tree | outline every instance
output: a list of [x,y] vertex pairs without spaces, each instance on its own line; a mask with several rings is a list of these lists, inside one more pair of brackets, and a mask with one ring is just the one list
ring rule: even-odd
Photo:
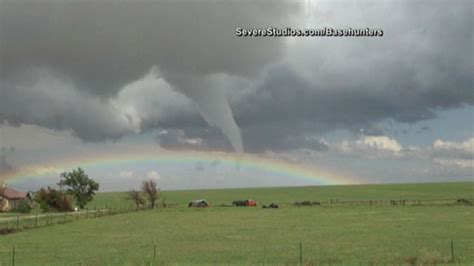
[[67,193],[73,196],[76,201],[76,203],[80,208],[84,208],[86,204],[92,200],[96,192],[99,188],[99,184],[94,180],[89,178],[87,174],[85,174],[84,169],[79,168],[69,172],[65,172],[61,174],[61,179],[59,183],[61,186],[65,186],[67,189]]
[[72,200],[69,195],[68,195],[62,191],[56,190],[52,188],[48,187],[46,188],[42,188],[35,193],[35,201],[40,204],[40,208],[44,211],[50,211],[50,210],[63,212],[72,211],[73,209],[72,204]]
[[154,208],[157,200],[160,198],[161,194],[161,192],[159,188],[157,188],[157,185],[155,181],[151,179],[143,181],[142,186],[142,190],[150,204],[150,208]]
[[128,190],[128,195],[127,199],[132,200],[135,204],[137,209],[138,208],[146,203],[142,195],[142,192],[140,191],[134,190],[130,190],[129,192]]

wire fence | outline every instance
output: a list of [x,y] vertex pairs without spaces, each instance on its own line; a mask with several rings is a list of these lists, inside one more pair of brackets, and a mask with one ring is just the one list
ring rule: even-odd
[[87,209],[83,211],[71,212],[59,212],[41,213],[11,216],[0,217],[0,234],[7,234],[30,229],[50,226],[56,224],[62,224],[74,221],[95,218],[139,211],[148,210],[148,208],[135,208],[130,206],[109,208],[108,206],[101,208]]
[[[359,260],[352,259],[350,264],[363,265],[378,265],[382,264],[411,265],[436,265],[440,264],[445,265],[464,265],[465,258],[461,255],[455,253],[455,247],[453,239],[447,239],[445,243],[445,248],[442,255],[430,256],[428,257],[406,256],[386,258],[387,261],[379,260],[382,258],[362,258]],[[335,256],[327,257],[315,254],[314,251],[308,250],[302,241],[294,243],[288,243],[285,249],[287,253],[282,263],[275,263],[279,265],[338,265],[342,264],[346,265],[344,258]],[[156,244],[149,243],[140,246],[140,254],[125,263],[127,265],[159,265],[178,264],[178,262],[162,258]],[[31,263],[31,254],[32,250],[27,250],[11,246],[9,251],[0,252],[0,266],[6,266],[25,265]],[[118,263],[124,263],[124,261],[117,261],[111,256],[101,256],[97,259],[87,257],[73,262],[68,259],[56,256],[53,260],[59,265],[115,265]],[[272,253],[272,246],[264,246],[259,258],[253,258],[244,265],[274,265],[275,261],[271,259],[268,253]],[[237,264],[235,263],[224,263],[208,263],[213,265],[226,264]],[[59,246],[58,251],[62,249]],[[64,252],[58,252],[59,255]]]
[[474,198],[440,199],[425,199],[421,200],[415,199],[408,199],[386,200],[360,200],[356,201],[340,200],[336,198],[321,202],[322,205],[327,205],[336,206],[340,205],[357,206],[434,206],[465,205],[473,205],[474,201]]

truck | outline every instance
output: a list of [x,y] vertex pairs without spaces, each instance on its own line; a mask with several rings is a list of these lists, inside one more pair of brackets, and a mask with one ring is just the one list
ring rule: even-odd
[[246,207],[257,206],[256,201],[252,200],[253,199],[249,199],[247,200],[237,200],[232,202],[233,205],[236,206],[242,206]]

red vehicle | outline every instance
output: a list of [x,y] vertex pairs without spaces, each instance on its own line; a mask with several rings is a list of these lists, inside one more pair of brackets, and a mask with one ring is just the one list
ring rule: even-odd
[[256,201],[249,199],[247,200],[243,200],[233,201],[232,204],[236,206],[248,206],[246,207],[253,206],[257,206],[257,205]]

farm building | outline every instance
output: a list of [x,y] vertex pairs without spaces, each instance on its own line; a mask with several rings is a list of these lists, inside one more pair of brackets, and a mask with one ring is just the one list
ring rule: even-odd
[[26,200],[27,202],[31,202],[31,197],[30,193],[18,191],[3,184],[0,188],[0,212],[5,212],[16,209],[19,205],[21,201]]

